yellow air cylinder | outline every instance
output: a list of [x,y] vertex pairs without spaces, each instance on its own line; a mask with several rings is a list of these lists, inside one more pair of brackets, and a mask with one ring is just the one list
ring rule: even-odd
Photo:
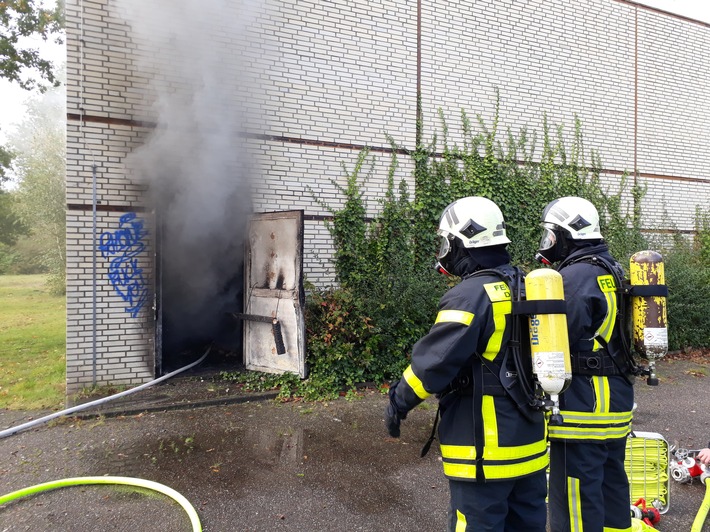
[[[557,396],[569,386],[572,378],[566,314],[540,314],[529,316],[530,341],[532,354],[532,362],[533,370],[542,389],[549,394],[555,405],[553,409],[553,415],[557,406]],[[526,297],[527,301],[542,300],[564,300],[563,279],[557,271],[550,269],[538,269],[529,273],[525,278]]]
[[[642,357],[650,360],[654,360],[663,356],[667,353],[668,347],[666,304],[666,296],[636,295],[632,292],[632,308],[633,342],[634,350]],[[665,285],[664,265],[662,256],[654,251],[647,250],[635,253],[630,260],[630,281],[632,286],[652,286]]]
[[658,295],[664,293],[665,281],[663,258],[658,252],[647,250],[635,253],[631,258],[629,272],[632,289],[631,305],[632,309],[632,338],[634,350],[637,354],[649,361],[649,377],[646,384],[657,385],[658,380],[655,374],[655,360],[661,358],[667,353],[668,345],[666,303],[666,295]]

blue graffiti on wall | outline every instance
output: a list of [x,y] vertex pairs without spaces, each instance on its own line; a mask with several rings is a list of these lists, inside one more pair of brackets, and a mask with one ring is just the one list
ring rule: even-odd
[[136,317],[148,299],[148,290],[143,272],[138,263],[138,257],[146,248],[143,238],[149,233],[144,227],[144,221],[134,213],[129,213],[122,216],[119,221],[119,230],[105,232],[101,235],[98,248],[104,258],[110,258],[108,277],[116,292],[127,304],[125,309],[132,317]]

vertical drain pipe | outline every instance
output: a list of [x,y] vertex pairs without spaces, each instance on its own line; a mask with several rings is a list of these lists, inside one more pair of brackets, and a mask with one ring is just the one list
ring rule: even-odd
[[92,231],[93,235],[92,256],[92,350],[92,386],[95,387],[97,382],[97,243],[97,186],[96,165],[95,160],[92,164],[92,208],[93,220]]
[[[97,381],[97,255],[97,186],[97,167],[93,149],[90,148],[92,163],[92,386],[96,387]],[[79,78],[80,108],[81,119],[80,120],[80,136],[86,147],[86,141],[83,128],[85,120],[84,68],[85,44],[86,46],[84,31],[84,17],[85,13],[83,0],[79,0],[80,22],[80,32],[79,41],[80,45],[79,54],[80,65]]]

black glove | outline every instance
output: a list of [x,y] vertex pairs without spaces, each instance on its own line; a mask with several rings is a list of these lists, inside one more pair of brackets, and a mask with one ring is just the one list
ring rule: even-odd
[[390,436],[394,438],[399,438],[400,434],[400,425],[402,420],[406,419],[406,413],[399,410],[396,405],[394,397],[396,387],[398,382],[391,384],[389,391],[389,403],[385,410],[385,425]]
[[401,419],[394,404],[391,401],[385,409],[385,425],[390,436],[394,438],[399,438],[400,434],[400,429]]

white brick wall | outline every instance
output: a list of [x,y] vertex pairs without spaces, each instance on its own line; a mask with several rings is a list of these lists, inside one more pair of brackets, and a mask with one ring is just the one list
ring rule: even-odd
[[[135,257],[137,269],[127,265],[123,273],[135,275],[141,270],[148,298],[139,309],[129,313],[131,303],[123,298],[109,279],[111,259],[119,254],[108,253],[105,258],[100,250],[101,236],[119,229],[121,216],[127,214],[98,212],[95,232],[92,212],[69,210],[67,216],[67,392],[72,393],[94,382],[94,370],[97,384],[128,384],[150,380],[155,372],[153,311],[154,277],[153,272],[152,247],[148,238],[143,239],[148,246]],[[152,219],[143,213],[137,213],[138,217],[145,221],[146,230],[152,233]],[[118,288],[125,294],[131,281]],[[96,250],[96,274],[94,277],[94,250]],[[94,335],[97,339],[94,352]],[[93,247],[95,235],[97,247]]]
[[[231,134],[236,119],[261,140],[249,141],[259,169],[252,184],[254,211],[303,209],[306,213],[304,256],[305,280],[324,286],[333,283],[331,239],[321,218],[329,213],[311,195],[332,206],[343,202],[334,183],[345,184],[343,165],[352,170],[360,145],[389,148],[385,132],[407,149],[415,147],[417,79],[417,2],[401,0],[346,1],[274,0],[256,4],[247,0],[207,0],[203,2],[110,0],[69,0],[67,7],[68,65],[68,155],[67,160],[68,282],[67,377],[70,391],[91,382],[92,336],[92,165],[97,167],[99,233],[115,229],[124,212],[145,207],[146,188],[126,171],[126,156],[147,137],[167,103],[158,97],[169,93],[171,106],[201,104],[179,124],[189,135],[211,128]],[[692,231],[695,205],[706,205],[710,196],[710,27],[641,8],[622,0],[556,0],[528,2],[509,0],[422,1],[421,32],[421,84],[425,142],[440,130],[436,108],[444,110],[452,142],[461,142],[460,113],[463,108],[475,126],[477,113],[492,126],[496,86],[500,91],[500,131],[526,129],[537,136],[537,156],[541,153],[541,130],[544,113],[552,127],[562,123],[567,140],[572,137],[575,115],[581,118],[586,150],[599,150],[604,168],[603,182],[616,188],[621,171],[633,172],[635,159],[648,193],[642,202],[645,227],[668,228],[667,211],[679,230]],[[137,318],[129,317],[103,269],[99,276],[98,375],[102,383],[140,383],[154,376],[154,326],[152,312],[146,307]],[[374,215],[387,183],[388,154],[372,152],[377,161],[365,186],[369,214]],[[412,188],[412,161],[402,155],[395,180],[406,179]],[[198,122],[224,104],[223,124],[207,125]],[[217,91],[195,93],[190,81],[217,81]],[[153,266],[147,252],[140,262],[152,284]],[[137,21],[132,27],[123,19],[128,1]],[[261,111],[238,118],[233,111],[240,106]],[[211,38],[203,45],[195,36],[206,32]],[[145,239],[149,250],[154,248],[152,231]],[[168,156],[164,165],[172,171],[176,163]]]
[[83,125],[70,121],[67,125],[67,185],[66,196],[68,204],[91,205],[93,196],[92,179],[95,165],[97,180],[97,199],[99,204],[117,207],[142,206],[145,201],[145,185],[133,181],[125,165],[125,156],[134,147],[138,146],[145,135],[145,129],[118,125],[87,124]]
[[[710,27],[693,24],[671,17],[664,17],[653,13],[639,12],[639,168],[641,172],[666,175],[710,179],[710,73]],[[707,205],[710,193],[689,198],[693,202]],[[676,184],[667,182],[666,186],[675,188]]]
[[[463,108],[475,124],[475,114],[480,113],[490,127],[493,121],[495,102],[494,87],[500,88],[500,127],[516,132],[523,127],[540,132],[545,112],[551,124],[564,124],[568,133],[573,133],[575,113],[582,120],[587,146],[601,150],[605,167],[633,170],[633,11],[626,5],[608,0],[592,0],[581,3],[574,0],[554,0],[543,2],[496,1],[423,3],[422,72],[423,105],[427,132],[438,129],[437,108],[441,107],[446,115],[451,136],[460,143],[460,113]],[[539,139],[537,154],[542,153]]]
[[263,18],[264,68],[267,113],[264,131],[270,134],[358,144],[384,145],[384,133],[389,133],[411,147],[414,141],[414,121],[416,117],[416,11],[414,3],[397,0],[370,2],[303,0],[272,1]]
[[[352,173],[360,152],[356,150],[321,146],[295,145],[283,142],[261,142],[258,146],[258,154],[262,179],[256,187],[253,198],[255,211],[262,212],[277,210],[302,209],[306,214],[329,215],[329,210],[317,202],[336,208],[342,207],[344,198],[338,187],[346,187],[348,174]],[[368,156],[359,175],[362,188],[366,193],[365,197],[368,216],[373,216],[380,211],[379,202],[386,192],[389,166],[391,162],[391,154],[371,151]],[[409,188],[413,191],[413,164],[409,157],[400,155],[398,168],[395,173],[395,192],[399,182],[403,179],[407,181]]]

